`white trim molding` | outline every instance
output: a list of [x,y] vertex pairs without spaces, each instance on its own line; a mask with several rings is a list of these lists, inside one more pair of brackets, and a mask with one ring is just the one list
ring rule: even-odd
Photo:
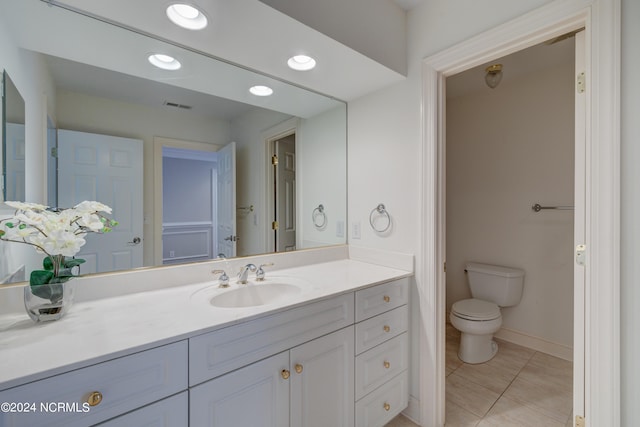
[[416,261],[416,276],[420,296],[421,334],[420,346],[421,362],[421,417],[423,426],[440,426],[444,425],[445,389],[445,285],[443,269],[444,255],[444,188],[441,179],[444,169],[444,94],[446,77],[583,27],[586,34],[587,89],[590,96],[587,102],[586,207],[586,242],[588,253],[585,275],[585,329],[584,415],[587,426],[620,426],[620,297],[620,177],[620,0],[569,0],[553,2],[423,60],[422,128],[421,209],[422,224],[420,249],[422,254]]

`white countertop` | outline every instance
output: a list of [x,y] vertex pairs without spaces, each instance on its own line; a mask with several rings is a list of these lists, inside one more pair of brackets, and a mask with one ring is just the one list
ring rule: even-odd
[[176,341],[252,319],[281,311],[314,301],[338,295],[391,280],[411,276],[413,272],[346,259],[267,272],[266,281],[290,278],[301,281],[302,292],[285,302],[242,308],[217,308],[208,303],[212,296],[242,286],[233,284],[229,289],[218,289],[215,280],[165,289],[83,302],[74,304],[65,317],[57,321],[37,324],[30,320],[25,313],[0,316],[0,390],[12,387],[53,375]]

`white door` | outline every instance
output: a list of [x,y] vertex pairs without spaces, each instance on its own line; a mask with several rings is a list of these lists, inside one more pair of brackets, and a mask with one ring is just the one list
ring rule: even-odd
[[[575,103],[575,142],[574,233],[574,247],[585,243],[586,234],[585,230],[586,198],[586,119],[587,115],[586,104],[587,90],[581,88],[580,75],[585,72],[585,32],[581,31],[575,35],[575,66],[576,80]],[[573,405],[574,415],[585,415],[585,292],[585,267],[575,261],[574,266],[574,338],[573,361]]]
[[289,426],[289,376],[282,373],[289,371],[289,352],[287,351],[266,359],[197,386],[190,389],[190,425],[201,427],[285,427]]
[[142,240],[143,214],[142,174],[143,169],[141,140],[124,138],[65,130],[58,130],[58,207],[71,207],[85,200],[95,200],[110,206],[113,210],[111,217],[120,223],[112,232],[101,235],[88,234],[85,245],[77,256],[87,261],[81,267],[81,274],[128,269],[141,267],[143,263],[143,244]]
[[236,234],[236,192],[235,180],[236,174],[236,149],[235,142],[231,142],[218,151],[217,188],[218,226],[217,240],[218,246],[216,255],[230,258],[236,256],[237,242],[238,237]]
[[352,326],[314,340],[291,350],[290,356],[291,366],[291,427],[352,427],[354,423],[354,328]]
[[5,185],[6,191],[6,200],[11,201],[25,201],[25,124],[6,123],[6,140],[5,153],[6,181]]
[[276,231],[276,252],[292,251],[296,249],[296,167],[295,144],[295,133],[275,142],[275,151],[278,161],[276,167],[276,184],[275,188],[276,208],[276,220],[278,224]]

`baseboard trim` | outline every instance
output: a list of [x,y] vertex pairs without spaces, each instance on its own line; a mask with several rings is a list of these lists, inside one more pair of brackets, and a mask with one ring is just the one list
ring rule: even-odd
[[494,336],[499,339],[526,347],[538,351],[563,359],[569,361],[573,361],[573,348],[560,344],[548,341],[538,337],[528,335],[518,331],[502,328]]
[[410,395],[408,405],[402,413],[406,417],[416,424],[421,425],[420,418],[420,401],[413,396]]

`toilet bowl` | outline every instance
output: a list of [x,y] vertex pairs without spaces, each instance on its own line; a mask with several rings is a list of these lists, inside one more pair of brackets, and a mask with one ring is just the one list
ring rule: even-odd
[[496,354],[498,350],[498,345],[493,339],[493,334],[499,330],[502,324],[502,319],[500,308],[494,303],[477,299],[466,299],[453,304],[450,315],[450,320],[452,325],[461,332],[461,337],[458,356],[461,360],[467,363],[474,364],[483,363],[493,358]]
[[478,263],[468,263],[466,266],[472,298],[459,301],[452,305],[450,316],[451,324],[461,332],[460,345],[458,356],[462,361],[472,364],[484,363],[494,357],[498,350],[498,346],[493,339],[493,334],[499,330],[502,324],[501,308],[516,305],[521,301],[524,279],[524,271],[519,269]]

